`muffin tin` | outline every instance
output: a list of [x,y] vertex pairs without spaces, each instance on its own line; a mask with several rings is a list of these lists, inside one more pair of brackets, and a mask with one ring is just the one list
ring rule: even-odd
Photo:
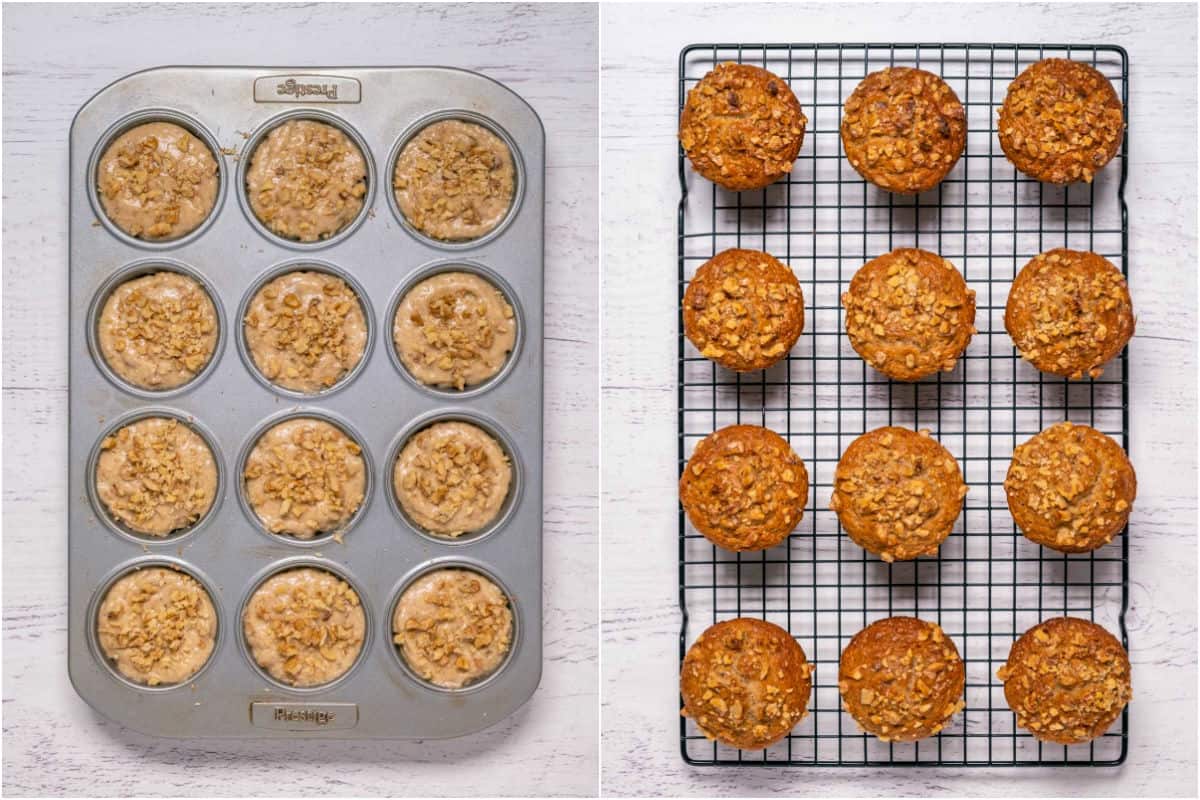
[[[532,695],[541,677],[542,349],[544,132],[535,111],[513,91],[479,74],[448,68],[168,68],[131,74],[99,92],[78,111],[70,132],[69,669],[76,691],[102,715],[144,733],[180,737],[444,738],[480,730],[510,715]],[[451,117],[485,124],[509,143],[517,167],[516,194],[509,215],[493,232],[470,243],[442,243],[414,234],[399,214],[390,191],[393,163],[404,141],[426,123]],[[248,300],[264,281],[291,269],[326,271],[343,277],[363,302],[369,337],[361,364],[329,390],[307,396],[274,386],[256,371],[246,352],[240,321]],[[322,418],[345,430],[362,446],[368,485],[362,506],[344,530],[303,541],[264,532],[244,499],[240,477],[245,456],[264,427],[296,415]],[[250,214],[243,179],[254,145],[273,126],[299,116],[339,126],[361,148],[368,165],[368,189],[359,218],[325,241],[306,243],[284,240],[268,231]],[[517,340],[504,370],[481,386],[453,393],[420,385],[406,373],[391,344],[392,316],[403,289],[430,275],[458,267],[487,276],[505,294],[517,317]],[[301,690],[272,680],[250,660],[242,633],[240,612],[257,585],[279,570],[314,565],[344,577],[361,596],[368,623],[362,654],[348,672],[329,684]],[[189,528],[163,539],[140,536],[115,523],[95,497],[93,475],[100,440],[126,423],[155,414],[176,417],[197,430],[212,447],[220,480],[212,510]],[[143,687],[119,676],[99,653],[95,615],[108,586],[131,570],[155,564],[183,569],[208,588],[219,617],[216,647],[210,660],[189,682],[169,687]],[[214,151],[220,166],[220,186],[212,215],[192,233],[172,241],[147,242],[128,236],[107,221],[95,191],[96,165],[108,142],[134,125],[161,120],[183,125]],[[514,641],[506,662],[486,679],[459,691],[425,684],[408,669],[392,641],[390,625],[395,602],[411,581],[432,569],[454,566],[477,570],[507,591],[514,614]],[[154,392],[127,385],[102,361],[95,336],[98,313],[109,293],[126,278],[171,269],[194,277],[211,293],[221,328],[214,357],[191,382],[172,391]],[[473,421],[493,433],[512,458],[514,483],[497,523],[473,536],[447,541],[422,533],[407,522],[391,494],[392,462],[407,436],[443,418]]]

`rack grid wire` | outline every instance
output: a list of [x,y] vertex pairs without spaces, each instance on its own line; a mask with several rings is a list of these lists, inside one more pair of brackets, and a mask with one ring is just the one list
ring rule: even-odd
[[[1125,614],[1128,603],[1128,534],[1091,554],[1065,556],[1023,538],[1009,515],[1002,483],[1015,445],[1062,419],[1094,426],[1129,449],[1127,353],[1111,361],[1100,378],[1072,382],[1042,374],[1018,357],[1003,326],[1004,304],[1014,275],[1033,255],[1060,246],[1099,252],[1127,274],[1126,135],[1115,159],[1091,183],[1057,187],[1018,174],[999,148],[995,118],[1010,81],[1030,63],[1050,56],[1089,62],[1109,79],[1127,108],[1128,57],[1114,45],[988,44],[695,44],[680,51],[678,102],[717,62],[732,61],[758,64],[788,81],[810,119],[801,152],[789,177],[762,190],[731,194],[693,174],[679,149],[678,298],[701,263],[729,246],[766,250],[794,268],[805,294],[806,328],[787,358],[769,370],[741,375],[715,366],[686,341],[678,318],[678,466],[681,471],[699,439],[728,424],[758,423],[783,435],[809,468],[811,491],[803,519],[783,546],[741,555],[712,546],[679,512],[680,661],[695,638],[713,622],[741,616],[763,617],[791,631],[815,666],[809,713],[784,740],[762,751],[742,751],[707,740],[690,720],[680,717],[681,756],[693,765],[834,766],[1109,766],[1123,763],[1128,749],[1128,708],[1106,734],[1089,744],[1068,747],[1041,742],[1017,727],[996,675],[1016,637],[1042,619],[1069,614],[1107,626],[1128,647]],[[834,469],[844,448],[864,431],[890,424],[927,429],[958,458],[969,488],[963,512],[936,557],[888,564],[868,554],[844,536],[829,505]],[[977,295],[977,334],[953,371],[912,384],[894,382],[865,365],[844,337],[840,292],[860,265],[900,245],[932,249],[955,263]],[[863,733],[840,707],[837,680],[839,654],[854,634],[874,620],[900,613],[939,622],[966,662],[965,708],[939,736],[912,743],[884,743]],[[968,138],[964,155],[936,189],[918,196],[892,195],[864,181],[845,160],[838,131],[843,101],[866,74],[895,64],[921,67],[941,75],[955,91],[967,112]]]

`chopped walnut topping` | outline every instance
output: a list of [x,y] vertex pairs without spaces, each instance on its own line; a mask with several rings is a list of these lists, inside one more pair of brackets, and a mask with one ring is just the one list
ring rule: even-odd
[[157,122],[136,126],[118,137],[105,151],[98,166],[98,187],[100,200],[108,217],[121,229],[132,236],[148,240],[176,238],[195,230],[208,216],[214,207],[219,183],[217,161],[206,145],[180,126],[171,123]]
[[394,471],[394,489],[402,508],[417,525],[434,534],[453,538],[466,533],[483,529],[496,519],[508,494],[512,473],[508,458],[495,439],[477,426],[464,422],[453,421],[434,424],[413,436],[399,454]]
[[397,205],[410,224],[425,235],[444,241],[466,241],[482,237],[497,227],[504,219],[512,203],[515,190],[515,173],[513,157],[506,143],[497,135],[482,125],[458,120],[443,120],[426,126],[408,142],[397,159],[393,179]]
[[360,446],[334,425],[319,419],[301,417],[280,422],[262,435],[247,458],[244,472],[246,497],[256,514],[269,531],[307,539],[319,533],[333,532],[347,524],[361,505],[365,495],[365,466]]
[[154,536],[164,536],[192,525],[206,514],[214,502],[217,482],[217,468],[211,451],[201,436],[174,418],[155,417],[140,420],[125,426],[103,440],[96,468],[96,493],[114,518],[136,532]]
[[1042,371],[1077,379],[1086,375],[1095,378],[1102,374],[1104,365],[1122,350],[1134,333],[1135,321],[1126,279],[1115,266],[1098,254],[1059,248],[1036,256],[1017,275],[1010,290],[1005,312],[1005,326],[1021,356]]
[[355,220],[362,209],[367,189],[366,162],[358,147],[345,133],[334,126],[312,120],[300,119],[287,121],[271,130],[253,152],[246,179],[248,196],[253,213],[272,232],[285,238],[306,242],[317,241],[331,237]]
[[357,366],[363,355],[367,339],[366,321],[361,301],[350,287],[340,278],[331,274],[313,271],[298,271],[283,275],[269,282],[252,299],[244,321],[247,347],[255,364],[267,379],[285,388],[306,393],[315,393],[335,385]]
[[1010,85],[1003,105],[999,111],[999,139],[1005,153],[1019,170],[1038,180],[1059,184],[1093,180],[1095,173],[1109,162],[1119,149],[1125,126],[1121,103],[1109,81],[1092,66],[1065,59],[1046,59],[1029,66]]
[[443,688],[461,688],[486,678],[502,664],[511,647],[513,632],[513,616],[507,596],[496,584],[479,573],[462,569],[441,569],[424,575],[405,591],[399,600],[393,618],[394,640],[406,662],[422,678]]
[[171,568],[147,567],[130,573],[116,581],[108,591],[98,611],[97,636],[101,649],[122,675],[135,682],[150,686],[181,683],[197,673],[205,664],[213,651],[217,627],[217,617],[210,597],[201,584],[190,576]]
[[99,319],[97,334],[101,351],[106,363],[122,379],[141,388],[155,390],[173,389],[190,381],[207,365],[215,350],[218,337],[218,322],[215,306],[203,286],[188,276],[173,272],[160,272],[131,279],[118,286],[106,300]]
[[515,343],[516,330],[514,310],[500,291],[484,278],[469,272],[448,272],[435,275],[413,286],[400,302],[394,320],[393,339],[402,363],[417,380],[427,385],[462,390],[486,381],[502,369]]
[[1028,730],[1039,740],[1068,744],[1087,742],[1103,734],[1120,714],[1132,696],[1129,658],[1119,641],[1102,627],[1083,619],[1063,617],[1045,621],[1025,633],[1012,647],[1007,663],[996,674],[1004,684],[1005,697],[1017,718],[1017,725]]
[[313,568],[297,568],[273,575],[256,590],[247,604],[243,617],[243,629],[255,662],[274,678],[292,686],[313,686],[330,682],[345,673],[353,664],[361,651],[365,634],[365,617],[358,594],[342,579],[324,570]]

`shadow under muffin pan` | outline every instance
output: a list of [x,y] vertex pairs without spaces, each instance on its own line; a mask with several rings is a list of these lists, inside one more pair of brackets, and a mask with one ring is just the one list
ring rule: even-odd
[[[69,673],[76,691],[102,715],[146,734],[193,738],[447,738],[477,731],[506,718],[530,698],[540,681],[542,662],[542,360],[544,133],[536,113],[512,91],[481,75],[447,68],[237,68],[158,68],[129,76],[101,91],[80,109],[70,131],[70,182]],[[473,242],[445,246],[414,235],[390,207],[392,160],[403,137],[444,112],[461,117],[465,109],[504,134],[515,157],[518,188],[509,216],[494,232]],[[263,231],[249,210],[241,183],[253,140],[284,119],[284,113],[330,121],[357,136],[369,169],[369,186],[360,218],[332,238],[306,246]],[[262,578],[304,560],[349,577],[364,607],[369,626],[359,661],[336,682],[301,690],[267,678],[246,656],[240,615],[245,599]],[[242,464],[259,432],[289,416],[317,416],[345,428],[360,445],[369,480],[363,504],[340,537],[328,533],[307,541],[265,532],[243,497]],[[518,321],[514,348],[500,374],[481,386],[457,393],[418,385],[399,367],[391,337],[396,293],[418,276],[448,269],[476,271],[504,292]],[[243,342],[244,306],[265,280],[292,270],[326,271],[342,277],[359,296],[370,333],[360,363],[336,385],[311,396],[282,389],[257,373]],[[438,689],[414,676],[386,634],[401,584],[432,568],[457,566],[486,574],[507,592],[516,622],[515,641],[504,665],[482,681],[459,690]],[[213,213],[195,232],[170,242],[143,242],[113,229],[95,198],[95,161],[109,141],[132,125],[159,120],[186,124],[217,156],[221,183]],[[170,563],[205,584],[218,615],[217,646],[205,667],[184,684],[150,689],[119,677],[97,649],[96,614],[106,588],[130,567]],[[95,496],[94,469],[102,436],[140,417],[175,415],[206,438],[218,467],[218,493],[208,514],[189,528],[160,539],[121,530]],[[155,392],[131,387],[112,372],[96,348],[95,323],[105,298],[122,280],[163,269],[185,273],[206,287],[217,311],[219,331],[214,357],[191,382],[172,390]],[[455,541],[423,534],[408,525],[397,510],[391,481],[395,454],[404,436],[442,418],[466,418],[494,434],[514,463],[514,485],[495,525]],[[239,192],[238,202],[223,202],[228,191]]]

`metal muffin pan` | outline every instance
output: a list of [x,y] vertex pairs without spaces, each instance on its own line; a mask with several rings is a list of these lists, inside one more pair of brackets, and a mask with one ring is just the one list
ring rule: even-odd
[[[70,132],[69,581],[69,672],[76,690],[98,713],[146,734],[182,737],[442,738],[463,735],[496,723],[519,708],[539,685],[542,663],[542,359],[544,132],[536,113],[512,91],[478,74],[449,68],[213,68],[167,67],[129,75],[99,92],[78,111]],[[362,447],[369,478],[363,507],[344,531],[305,542],[266,533],[244,501],[240,467],[255,438],[266,426],[292,414],[318,416],[346,428]],[[485,124],[508,142],[517,165],[517,189],[509,215],[493,233],[469,243],[439,243],[418,235],[399,216],[390,190],[394,161],[406,139],[429,122],[454,116]],[[334,387],[307,397],[275,386],[260,376],[247,355],[240,323],[245,304],[267,278],[305,267],[346,277],[365,307],[370,339],[359,367]],[[254,219],[245,198],[244,171],[256,140],[287,115],[320,119],[346,130],[362,149],[370,170],[364,210],[357,220],[331,239],[306,245],[276,237]],[[344,677],[324,686],[301,690],[272,681],[249,660],[239,617],[258,582],[280,570],[305,564],[324,565],[347,578],[359,593],[369,622],[362,655]],[[474,389],[453,393],[419,385],[408,376],[392,347],[393,314],[402,288],[459,264],[492,280],[514,306],[518,336],[508,363],[497,377]],[[112,520],[94,495],[94,460],[102,437],[135,418],[174,415],[202,434],[211,447],[221,478],[212,510],[189,529],[161,539],[133,534]],[[96,638],[96,611],[109,585],[131,569],[163,564],[184,570],[208,588],[218,615],[218,637],[212,658],[192,680],[178,686],[147,688],[124,679],[102,658]],[[168,242],[145,242],[123,234],[105,218],[94,187],[97,162],[111,140],[130,127],[156,119],[186,126],[218,156],[221,184],[213,213],[195,232]],[[505,663],[487,678],[461,690],[439,689],[414,676],[391,641],[390,622],[399,594],[414,577],[441,566],[475,569],[509,593],[515,622],[513,647]],[[96,345],[95,325],[104,301],[120,280],[160,269],[188,273],[210,292],[221,328],[214,357],[195,380],[174,390],[156,393],[128,386],[105,365]],[[480,533],[453,540],[437,539],[408,524],[392,494],[392,461],[406,437],[439,419],[470,420],[494,434],[513,462],[514,483],[497,523]]]

